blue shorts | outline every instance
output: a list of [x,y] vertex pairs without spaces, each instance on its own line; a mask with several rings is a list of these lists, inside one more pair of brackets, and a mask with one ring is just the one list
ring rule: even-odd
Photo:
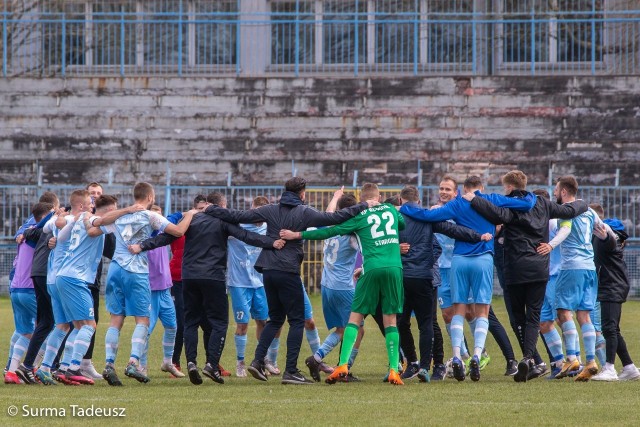
[[30,334],[34,333],[37,311],[35,292],[33,288],[11,289],[10,296],[13,312],[15,327],[16,332],[22,335]]
[[454,304],[469,304],[473,303],[482,304],[490,304],[492,299],[493,285],[493,274],[494,270],[493,261],[493,256],[489,253],[473,256],[466,256],[454,255],[452,261],[451,275],[452,281],[452,296]]
[[68,321],[90,320],[94,320],[94,310],[93,299],[87,283],[79,279],[62,276],[56,276],[56,287],[58,292]]
[[451,287],[450,279],[451,269],[449,268],[440,268],[439,270],[441,279],[441,283],[438,289],[438,301],[440,309],[444,309],[448,308],[452,306]]
[[356,289],[338,290],[322,287],[321,291],[322,299],[322,307],[325,320],[328,330],[339,327],[342,328],[346,327],[351,311],[351,307]]
[[597,276],[595,270],[576,269],[578,270],[561,270],[556,285],[556,293],[555,304],[557,309],[561,309],[573,311],[590,311],[594,309],[597,296]]
[[591,311],[590,316],[593,325],[596,332],[602,332],[601,321],[601,309],[600,302],[596,301],[594,305],[594,309]]
[[54,320],[56,325],[62,324],[66,324],[70,322],[70,320],[67,316],[66,312],[62,303],[62,300],[58,290],[57,286],[54,282],[53,284],[47,284],[47,289],[49,294],[51,298],[51,303]]
[[253,288],[235,287],[230,286],[228,289],[231,296],[233,315],[237,324],[249,324],[250,317],[255,320],[266,321],[268,318],[268,306],[264,287]]
[[108,272],[105,296],[107,311],[114,315],[127,316],[150,317],[151,305],[151,293],[149,285],[149,275],[146,273],[133,273],[125,270],[114,261],[110,263]]
[[541,309],[540,318],[540,322],[552,322],[556,320],[557,314],[555,303],[556,283],[559,275],[553,275],[549,277],[545,293],[543,304]]
[[163,290],[151,291],[151,311],[149,331],[149,335],[152,333],[158,320],[159,319],[165,329],[173,329],[177,328],[177,320],[175,306],[171,293],[171,289],[168,288]]
[[303,283],[302,288],[303,286],[304,302],[304,318],[305,320],[309,320],[313,318],[313,313],[312,306],[310,301],[305,287]]

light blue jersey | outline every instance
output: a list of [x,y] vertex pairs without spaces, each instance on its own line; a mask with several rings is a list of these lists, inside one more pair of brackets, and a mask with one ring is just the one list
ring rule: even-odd
[[[550,256],[549,275],[554,276],[559,274],[562,257],[561,256],[561,248],[556,248],[550,252]],[[549,241],[553,240],[558,232],[558,219],[551,219],[549,223]]]
[[[261,248],[249,245],[233,237],[228,237],[228,244],[227,267],[227,287],[256,288],[264,287],[263,282],[262,274],[257,272],[254,268],[257,259],[261,252]],[[241,227],[250,232],[254,232],[262,235],[266,235],[267,226],[265,222],[259,226],[253,224],[240,224]]]
[[593,246],[591,242],[595,225],[602,222],[593,210],[589,208],[586,212],[570,220],[562,221],[559,224],[560,227],[570,224],[571,230],[567,238],[561,244],[561,270],[595,270]]
[[90,213],[83,213],[75,223],[72,229],[68,247],[63,256],[57,275],[81,280],[87,283],[94,283],[104,247],[104,234],[97,237],[90,237],[87,233],[83,219],[90,217]]
[[160,214],[146,210],[124,215],[117,219],[114,224],[99,227],[105,234],[114,233],[116,240],[116,245],[113,260],[125,270],[134,273],[148,273],[148,260],[146,252],[142,252],[136,255],[131,254],[128,249],[128,245],[137,244],[151,237],[152,232],[156,230],[163,232],[166,227],[170,222]]
[[446,269],[451,268],[451,263],[453,256],[453,252],[455,243],[455,239],[439,233],[434,233],[435,236],[442,250],[440,257],[438,259],[438,267],[442,269],[444,268]]
[[[48,260],[47,271],[47,284],[55,284],[57,273],[65,253],[69,245],[69,240],[61,242],[56,242],[55,248],[50,252]],[[47,233],[51,232],[56,239],[59,235],[59,231],[55,224],[58,216],[54,216],[44,225],[43,232]],[[74,217],[69,215],[70,216],[66,216],[67,224],[73,221]]]
[[324,262],[321,284],[323,288],[338,290],[352,290],[356,288],[352,277],[355,267],[358,250],[357,240],[351,235],[333,237],[324,241],[324,246],[323,250]]

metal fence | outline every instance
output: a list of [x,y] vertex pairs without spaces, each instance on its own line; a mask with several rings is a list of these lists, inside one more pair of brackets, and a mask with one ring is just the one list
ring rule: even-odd
[[[187,210],[191,208],[194,197],[199,194],[207,194],[213,191],[222,192],[227,198],[229,208],[248,209],[254,197],[259,195],[266,196],[272,202],[276,202],[282,191],[282,186],[196,186],[156,185],[156,204],[162,207],[165,213]],[[0,185],[0,241],[12,240],[17,230],[29,216],[31,207],[45,190],[57,193],[62,205],[67,204],[72,191],[82,187],[69,185]],[[599,203],[604,207],[606,216],[619,218],[625,225],[631,240],[640,240],[640,187],[612,186],[586,186],[580,188],[578,196],[590,203]],[[336,189],[328,188],[308,187],[306,203],[320,210],[324,210]],[[104,193],[118,196],[120,207],[132,203],[132,186],[104,185]],[[424,206],[430,206],[438,201],[438,188],[434,186],[419,186]],[[381,187],[382,194],[385,198],[399,193],[400,187]],[[485,191],[502,193],[502,187],[487,187]],[[552,192],[548,185],[530,185],[529,188],[544,188]],[[357,197],[357,188],[345,190],[355,192]]]
[[208,75],[253,76],[346,75],[458,75],[640,74],[640,11],[637,0],[548,0],[544,1],[502,0],[98,0],[90,1],[0,0],[2,76],[69,76]]

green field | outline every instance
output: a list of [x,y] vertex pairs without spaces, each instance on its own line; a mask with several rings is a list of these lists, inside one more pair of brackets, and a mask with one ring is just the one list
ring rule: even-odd
[[[267,383],[232,377],[222,386],[206,379],[202,386],[193,386],[188,379],[171,379],[159,370],[161,358],[161,327],[153,334],[149,359],[152,367],[150,384],[140,384],[121,375],[126,386],[114,389],[102,381],[94,386],[70,387],[60,385],[56,387],[9,385],[0,385],[0,425],[29,424],[74,425],[88,422],[121,425],[429,425],[443,424],[510,425],[638,425],[637,409],[640,405],[640,382],[622,383],[575,383],[570,380],[549,381],[540,379],[520,385],[504,375],[505,363],[493,338],[488,337],[487,346],[492,358],[479,383],[450,381],[426,384],[411,380],[402,388],[380,382],[385,371],[386,357],[383,340],[373,321],[368,321],[366,334],[354,371],[364,382],[330,386],[323,383],[309,386],[284,386],[274,377]],[[634,326],[640,324],[640,302],[625,303],[622,329],[633,357],[640,358],[640,330]],[[126,408],[124,418],[73,417],[71,405]],[[13,322],[9,300],[3,297],[0,301],[0,342],[3,346],[0,356],[5,360]],[[32,408],[64,408],[66,417],[26,417],[22,414],[24,404]],[[118,363],[119,372],[123,370],[130,348],[129,340],[133,323],[128,320],[123,331]],[[231,326],[222,362],[229,371],[235,367],[235,351]],[[95,361],[97,369],[101,370],[104,353],[104,322],[99,326]],[[321,338],[325,338],[319,295],[312,298]],[[502,299],[496,298],[494,305],[498,317],[506,324],[507,320]],[[310,352],[305,341],[298,366],[304,368],[303,360]],[[247,349],[248,358],[255,348],[255,338],[251,334]],[[10,418],[7,412],[11,405],[18,406],[18,415]],[[285,346],[281,344],[279,364],[284,366]],[[444,352],[449,353],[447,341]],[[329,358],[334,363],[337,355]]]

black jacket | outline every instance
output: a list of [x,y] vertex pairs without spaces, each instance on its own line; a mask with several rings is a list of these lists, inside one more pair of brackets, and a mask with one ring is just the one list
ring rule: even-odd
[[[587,203],[581,200],[566,204],[558,204],[542,197],[536,197],[536,203],[529,212],[520,212],[505,208],[501,208],[480,197],[476,197],[471,201],[471,206],[489,221],[495,224],[504,224],[504,277],[506,285],[524,284],[549,280],[549,255],[539,255],[536,250],[540,243],[549,241],[549,219],[554,218],[570,219],[587,211]],[[516,190],[507,196],[511,197],[524,196],[524,191]]]
[[405,227],[399,234],[401,243],[410,243],[410,249],[408,253],[402,256],[403,277],[410,278],[416,278],[433,280],[434,252],[434,243],[435,239],[433,233],[438,233],[443,234],[455,239],[474,243],[480,241],[481,237],[480,233],[465,227],[459,226],[450,222],[445,222],[429,223],[415,220],[403,214],[405,222]]
[[594,260],[598,276],[598,301],[604,302],[625,303],[630,289],[627,270],[627,266],[624,259],[623,248],[619,240],[607,235],[606,240],[601,240],[595,236],[592,240],[594,251]]
[[[232,236],[250,245],[263,248],[263,252],[274,250],[273,245],[275,239],[248,231],[236,225],[228,223],[208,215],[198,213],[193,218],[185,234],[185,243],[182,262],[182,279],[190,280],[203,279],[226,281],[228,236]],[[141,249],[146,251],[170,244],[178,238],[166,233],[161,233],[140,243]]]
[[[304,204],[297,194],[285,190],[278,204],[265,205],[255,209],[243,211],[225,209],[214,205],[207,208],[205,213],[231,223],[252,223],[267,222],[267,228],[266,235],[275,239],[279,239],[279,233],[282,228],[294,231],[303,231],[310,227],[316,227],[334,225],[341,223],[353,217],[368,207],[367,203],[362,203],[331,213],[320,212]],[[302,240],[288,241],[282,250],[262,251],[255,264],[255,269],[260,272],[265,269],[282,271],[300,274],[300,267],[304,257]]]
[[24,235],[25,239],[37,242],[35,248],[33,262],[32,261],[31,277],[40,277],[47,276],[48,260],[51,249],[49,249],[48,244],[49,240],[53,237],[53,233],[44,233],[42,228],[31,227],[25,230]]

